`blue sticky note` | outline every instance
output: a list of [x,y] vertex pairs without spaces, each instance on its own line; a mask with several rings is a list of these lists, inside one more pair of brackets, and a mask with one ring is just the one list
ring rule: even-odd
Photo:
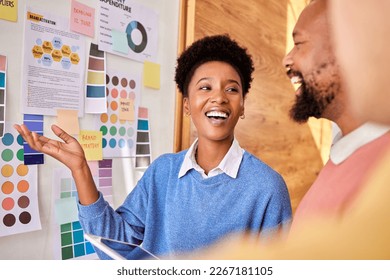
[[65,198],[57,199],[55,202],[55,215],[56,221],[59,225],[69,223],[74,221],[78,221],[78,210],[77,206],[76,197],[68,197],[70,198]]
[[127,37],[127,33],[112,29],[112,49],[115,51],[120,52],[127,55],[129,50],[129,47]]

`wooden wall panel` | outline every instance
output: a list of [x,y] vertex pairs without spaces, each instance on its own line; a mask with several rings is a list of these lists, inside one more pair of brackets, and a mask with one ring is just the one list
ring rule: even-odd
[[[320,152],[316,145],[308,124],[299,125],[290,120],[288,112],[294,99],[293,88],[282,65],[282,59],[286,52],[287,41],[288,17],[287,10],[292,7],[288,0],[248,0],[244,1],[228,0],[196,0],[194,26],[194,41],[206,35],[228,33],[241,44],[245,46],[253,57],[255,65],[254,81],[245,103],[245,119],[239,121],[236,131],[236,136],[242,147],[260,158],[282,174],[288,186],[294,212],[299,202],[318,174],[323,165]],[[190,133],[192,142],[197,133],[192,129]]]

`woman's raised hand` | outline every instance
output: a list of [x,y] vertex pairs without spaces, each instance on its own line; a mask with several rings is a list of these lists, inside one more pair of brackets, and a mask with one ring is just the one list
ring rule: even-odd
[[61,162],[69,168],[72,172],[81,168],[85,166],[87,163],[84,152],[81,146],[77,140],[59,127],[55,125],[52,125],[52,130],[56,136],[63,140],[63,142],[48,138],[44,136],[39,135],[35,132],[31,132],[25,125],[21,125],[15,124],[14,127],[20,134],[23,138],[29,145],[33,149],[37,151],[51,156]]

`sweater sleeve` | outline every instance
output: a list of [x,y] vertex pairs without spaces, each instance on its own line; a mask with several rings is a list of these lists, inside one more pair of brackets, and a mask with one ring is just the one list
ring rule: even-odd
[[[145,221],[148,205],[148,196],[145,190],[149,180],[150,173],[148,169],[132,191],[127,197],[122,205],[115,211],[105,200],[100,192],[99,197],[95,203],[85,206],[78,203],[79,215],[80,222],[85,232],[91,234],[114,240],[135,244],[141,244],[144,236]],[[131,259],[132,246],[114,242],[104,242],[119,253],[127,258]],[[98,256],[103,259],[110,258],[97,249]]]

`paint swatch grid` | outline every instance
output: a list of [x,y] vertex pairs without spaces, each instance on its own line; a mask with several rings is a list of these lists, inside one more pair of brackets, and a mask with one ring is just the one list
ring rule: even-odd
[[98,123],[98,130],[102,131],[103,138],[102,142],[103,152],[103,158],[130,157],[135,157],[136,149],[136,142],[137,120],[138,108],[140,101],[140,75],[128,75],[117,73],[106,74],[106,88],[108,96],[107,101],[107,113],[101,114]]
[[[24,118],[23,122],[25,126],[26,125],[29,130],[35,132],[39,135],[43,135],[44,125],[44,120],[43,115],[38,115],[24,114]],[[23,143],[24,151],[24,164],[26,165],[43,164],[44,162],[44,154],[32,149],[28,144],[28,143],[24,141]]]
[[106,86],[105,79],[106,75],[105,70],[106,69],[105,54],[103,51],[98,50],[98,45],[91,43],[90,48],[90,52],[88,64],[87,81],[86,89],[85,108],[85,113],[102,113],[107,111],[106,102]]
[[138,117],[137,134],[136,152],[135,167],[138,168],[146,168],[150,165],[151,161],[151,150],[150,135],[150,131],[148,113],[148,109],[145,107],[139,107]]
[[4,133],[5,126],[6,100],[6,76],[7,60],[5,56],[1,55],[0,56],[0,138],[3,137]]
[[[57,259],[63,259],[61,260],[82,258],[87,259],[96,259],[97,257],[94,249],[90,242],[84,239],[84,232],[78,219],[78,217],[74,217],[59,226],[59,233],[60,238],[58,246],[55,251],[56,251]],[[94,181],[98,189],[102,194],[104,198],[111,206],[113,205],[112,182],[112,160],[104,160],[97,162],[88,162],[91,170]],[[72,197],[76,202],[78,199],[78,195],[74,180],[72,178],[68,170],[61,172],[56,172],[56,176],[55,180],[59,180],[60,187],[60,191],[59,195],[61,200],[66,200]],[[70,210],[68,209],[64,209],[64,214]],[[77,208],[69,212],[77,211]],[[55,211],[59,211],[58,207]]]
[[0,149],[1,153],[0,166],[1,173],[0,182],[0,201],[1,205],[0,212],[0,236],[3,236],[27,232],[41,229],[38,202],[37,177],[37,166],[34,165],[30,166],[24,165],[23,139],[10,125],[6,125],[6,129],[3,138],[0,139]]

